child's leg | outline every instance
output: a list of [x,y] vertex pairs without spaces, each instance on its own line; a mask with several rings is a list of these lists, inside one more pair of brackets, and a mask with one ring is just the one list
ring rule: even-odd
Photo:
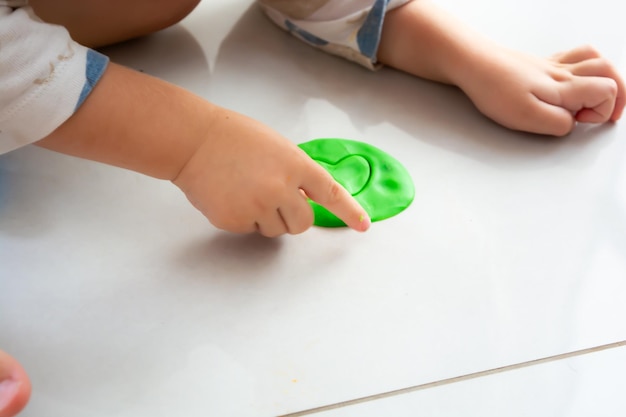
[[170,26],[178,22],[186,16],[193,10],[200,0],[54,0],[30,0],[30,4],[38,16],[45,21],[65,26],[76,41],[90,47],[98,47],[111,44],[152,33]]

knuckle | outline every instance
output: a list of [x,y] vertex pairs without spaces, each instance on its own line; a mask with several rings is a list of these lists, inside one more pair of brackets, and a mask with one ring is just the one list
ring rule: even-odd
[[609,59],[604,57],[596,57],[593,61],[597,72],[601,74],[613,74],[615,71],[613,65]]
[[341,185],[337,182],[335,180],[331,179],[328,186],[327,193],[326,198],[327,196],[327,203],[332,204],[337,202],[340,200],[342,193],[342,189]]
[[593,46],[589,44],[585,44],[580,47],[581,51],[582,51],[589,57],[600,57],[601,55],[597,49]]
[[609,78],[607,78],[606,88],[611,97],[613,97],[617,96],[619,89],[619,87],[616,80]]

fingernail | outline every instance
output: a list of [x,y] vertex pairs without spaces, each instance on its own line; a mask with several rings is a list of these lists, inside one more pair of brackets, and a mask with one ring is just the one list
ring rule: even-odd
[[19,390],[20,382],[10,378],[0,381],[0,411],[4,410],[11,404]]

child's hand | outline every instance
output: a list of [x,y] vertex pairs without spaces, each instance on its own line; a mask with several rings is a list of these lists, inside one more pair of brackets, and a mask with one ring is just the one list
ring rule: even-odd
[[369,227],[370,221],[366,213],[346,190],[341,186],[321,167],[296,146],[272,130],[258,122],[236,113],[222,109],[215,112],[207,139],[196,151],[173,182],[183,190],[192,204],[198,209],[218,228],[237,233],[258,232],[271,238],[285,233],[298,234],[313,225],[313,212],[306,198],[309,197],[327,208],[355,230],[364,231]]
[[378,52],[380,62],[423,78],[455,85],[461,88],[484,114],[499,123],[512,129],[561,136],[570,132],[576,121],[598,123],[619,120],[624,107],[626,91],[623,81],[614,67],[590,47],[581,47],[548,59],[539,58],[504,48],[476,33],[428,0],[411,1],[387,14]]
[[501,48],[490,51],[475,61],[476,66],[466,71],[466,75],[458,79],[458,84],[483,113],[497,122],[512,129],[559,136],[569,134],[576,122],[591,123],[601,123],[618,120],[621,116],[626,100],[626,88],[616,69],[593,48],[585,46],[544,59]]
[[38,142],[39,146],[67,154],[102,162],[172,181],[184,191],[189,199],[215,226],[233,232],[244,233],[257,231],[266,236],[303,232],[313,224],[313,212],[308,202],[308,197],[323,205],[355,230],[366,231],[371,220],[354,198],[321,167],[295,145],[261,123],[214,105],[175,85],[111,63],[99,83],[80,109],[53,133]]

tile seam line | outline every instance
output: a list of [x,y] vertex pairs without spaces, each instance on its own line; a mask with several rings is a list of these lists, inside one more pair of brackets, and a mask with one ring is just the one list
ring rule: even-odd
[[553,362],[616,348],[626,347],[626,340],[616,342],[579,350],[564,353],[504,366],[453,377],[386,392],[362,397],[355,399],[318,407],[292,413],[281,415],[277,417],[297,417],[304,416],[372,401],[437,387],[479,378],[496,374],[529,367],[536,365]]

